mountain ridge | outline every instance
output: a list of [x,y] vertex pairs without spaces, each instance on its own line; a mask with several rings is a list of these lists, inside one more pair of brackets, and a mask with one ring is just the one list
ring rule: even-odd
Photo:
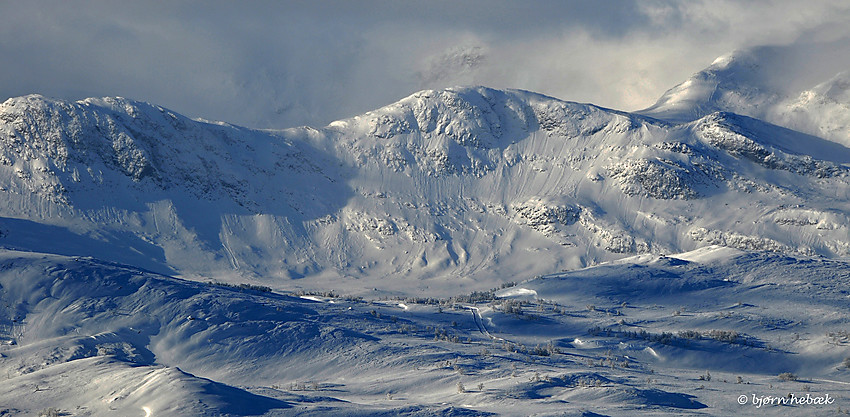
[[[133,255],[110,254],[110,259],[189,277],[252,281],[272,286],[333,286],[337,279],[365,279],[365,286],[400,292],[412,282],[419,291],[432,290],[435,283],[444,291],[488,287],[521,274],[533,275],[582,267],[634,253],[672,253],[711,243],[833,257],[850,255],[850,245],[842,235],[847,209],[847,150],[843,146],[730,113],[712,113],[690,123],[678,124],[586,104],[567,102],[525,91],[470,87],[422,91],[382,108],[317,129],[306,127],[271,132],[192,120],[158,106],[121,99],[90,99],[71,103],[34,96],[7,100],[0,108],[3,142],[0,182],[6,194],[2,216],[7,218],[6,247],[44,251],[25,221],[50,224],[79,237],[75,255],[88,255],[85,242],[137,241]],[[759,215],[744,211],[791,213],[779,207],[802,207],[806,220],[783,219],[765,224]],[[720,194],[736,207],[730,219],[702,214],[718,211]]]

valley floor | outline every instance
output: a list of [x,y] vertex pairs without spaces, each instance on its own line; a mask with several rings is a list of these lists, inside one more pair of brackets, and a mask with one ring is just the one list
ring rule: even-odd
[[575,271],[541,277],[498,290],[448,298],[365,299],[329,293],[283,294],[256,287],[184,281],[98,260],[9,251],[0,254],[0,415],[372,415],[793,415],[841,415],[850,413],[850,313],[847,309],[850,263],[712,247],[677,256],[642,256]]

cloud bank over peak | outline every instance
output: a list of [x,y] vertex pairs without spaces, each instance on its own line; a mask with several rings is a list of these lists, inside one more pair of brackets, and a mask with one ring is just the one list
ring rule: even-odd
[[[841,1],[824,1],[802,6],[792,1],[612,1],[599,4],[580,1],[542,1],[529,5],[507,1],[435,2],[398,2],[374,0],[363,2],[326,1],[312,2],[253,2],[248,5],[222,1],[159,4],[99,2],[0,3],[0,52],[6,58],[0,70],[0,98],[36,93],[69,100],[95,96],[125,96],[160,104],[189,115],[257,127],[280,128],[304,124],[319,125],[373,109],[422,89],[472,84],[532,90],[563,99],[588,102],[628,111],[650,106],[664,91],[709,65],[718,55],[763,44],[802,49],[815,42],[826,43],[850,36],[845,23],[850,15],[850,6]],[[832,72],[831,64],[844,64],[824,58],[817,67]],[[833,75],[848,68],[834,68]]]

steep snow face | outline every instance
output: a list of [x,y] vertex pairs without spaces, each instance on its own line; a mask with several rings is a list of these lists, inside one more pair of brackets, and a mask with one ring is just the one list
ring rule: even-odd
[[[708,67],[668,91],[652,106],[638,113],[677,123],[689,122],[718,111],[728,112],[751,116],[779,125],[850,146],[850,81],[846,67],[840,73],[824,74],[820,70],[812,69],[811,60],[816,59],[814,52],[795,51],[779,47],[760,47],[739,51],[720,57]],[[846,46],[834,47],[844,52]]]
[[[678,126],[582,104],[564,102],[526,92],[477,88],[418,93],[384,109],[330,125],[339,133],[338,155],[361,169],[355,186],[365,196],[375,196],[375,209],[429,206],[435,195],[445,196],[441,206],[429,208],[437,224],[446,224],[445,230],[458,231],[479,225],[472,220],[485,213],[506,218],[524,234],[530,228],[562,246],[532,255],[547,259],[545,252],[554,252],[566,267],[589,264],[627,253],[675,251],[695,247],[717,234],[738,234],[727,241],[742,247],[845,256],[846,239],[838,232],[822,241],[823,233],[763,224],[763,214],[783,206],[804,206],[818,200],[811,196],[824,195],[830,203],[813,211],[846,210],[849,150],[841,145],[730,113],[714,113],[688,124]],[[443,135],[438,132],[469,132],[462,127],[488,125],[492,128],[479,131],[482,141],[465,141],[466,134]],[[482,256],[472,252],[478,245],[451,232],[452,243],[459,244],[470,260]],[[453,117],[438,117],[444,111]],[[565,265],[563,259],[577,260]]]
[[[519,91],[476,87],[419,92],[388,106],[357,117],[336,122],[321,130],[306,128],[270,132],[190,120],[159,107],[122,99],[92,99],[71,103],[30,96],[9,100],[0,107],[0,176],[2,244],[10,248],[95,257],[189,277],[258,282],[277,287],[380,289],[387,292],[438,295],[491,287],[504,281],[590,265],[638,253],[671,253],[718,243],[744,248],[833,256],[850,256],[847,227],[849,150],[841,145],[731,113],[713,113],[686,124],[674,125],[654,119]],[[42,238],[47,234],[62,237],[55,241]]]
[[[305,218],[299,207],[305,203],[304,193],[321,194],[317,202],[311,202],[311,215],[320,216],[337,211],[343,203],[348,192],[323,171],[322,166],[334,168],[318,152],[302,142],[295,146],[274,135],[226,125],[193,121],[160,107],[119,98],[89,99],[74,103],[51,100],[36,95],[11,99],[0,105],[0,176],[6,245],[31,249],[52,242],[37,235],[47,231],[43,225],[52,225],[67,246],[52,251],[67,254],[98,256],[101,247],[116,246],[131,250],[100,252],[107,258],[165,272],[180,271],[190,273],[239,266],[227,247],[231,234],[224,223],[237,223],[279,251],[291,249],[277,238],[290,219],[298,223]],[[265,223],[277,221],[285,224],[262,227]]]
[[777,123],[793,129],[814,134],[832,140],[850,147],[850,72],[842,72],[829,80],[801,93],[796,99],[789,99],[784,102],[782,107],[778,108],[772,118]]
[[548,97],[521,91],[503,91],[484,88],[465,88],[440,91],[427,90],[415,94],[396,103],[355,118],[331,123],[330,128],[340,131],[345,146],[349,147],[361,165],[371,160],[382,161],[397,171],[403,171],[408,165],[415,164],[419,171],[431,176],[450,174],[469,174],[480,177],[495,169],[499,161],[505,157],[509,160],[519,143],[537,131],[567,139],[591,136],[605,129],[622,133],[638,126],[631,118],[589,105],[563,102]]
[[301,175],[321,171],[295,147],[264,134],[236,127],[195,122],[163,108],[120,98],[89,99],[74,103],[50,100],[40,96],[27,96],[8,100],[0,106],[3,145],[0,163],[20,179],[16,184],[24,188],[20,190],[40,195],[49,200],[83,208],[101,207],[105,204],[125,205],[128,201],[145,202],[164,196],[170,191],[205,200],[227,200],[248,210],[257,205],[267,205],[263,187],[271,180],[281,180],[282,174]]
[[669,90],[652,106],[639,112],[640,113],[677,123],[688,122],[718,111],[723,111],[751,115],[777,103],[783,97],[773,78],[775,65],[779,65],[786,60],[782,53],[774,48],[762,48],[747,50],[741,50],[719,57],[707,68],[695,74],[687,80]]

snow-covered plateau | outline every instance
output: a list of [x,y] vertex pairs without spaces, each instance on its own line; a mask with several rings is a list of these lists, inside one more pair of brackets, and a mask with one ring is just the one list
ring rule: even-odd
[[848,73],[832,74],[796,92],[776,91],[757,71],[772,60],[768,49],[732,53],[668,92],[650,109],[632,114],[523,91],[470,87],[421,91],[388,106],[317,129],[258,130],[188,118],[158,106],[117,97],[64,102],[35,95],[8,99],[0,105],[0,402],[0,415],[646,415],[825,415],[850,411],[850,126]]

